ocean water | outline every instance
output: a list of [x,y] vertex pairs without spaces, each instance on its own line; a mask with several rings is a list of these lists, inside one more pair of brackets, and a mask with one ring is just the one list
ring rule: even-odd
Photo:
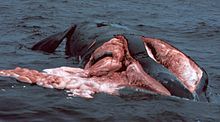
[[148,95],[141,93],[137,93],[130,95],[113,96],[105,94],[96,94],[94,99],[87,99],[75,97],[68,97],[66,91],[51,89],[46,89],[38,86],[21,83],[13,79],[0,77],[0,121],[90,121],[180,121],[194,121],[198,122],[209,121],[220,121],[220,30],[220,1],[218,0],[154,0],[143,1],[131,0],[95,0],[91,1],[85,0],[9,0],[0,0],[0,69],[10,69],[18,66],[41,70],[46,68],[50,68],[62,66],[78,66],[74,62],[74,58],[67,58],[63,51],[64,45],[61,45],[57,51],[53,54],[32,51],[27,49],[38,41],[54,33],[64,30],[73,24],[85,21],[92,21],[96,22],[105,21],[144,32],[145,36],[161,38],[166,40],[173,45],[178,48],[191,57],[201,66],[206,70],[209,76],[209,83],[207,91],[207,95],[209,102],[200,102],[172,97],[168,97],[153,95]]

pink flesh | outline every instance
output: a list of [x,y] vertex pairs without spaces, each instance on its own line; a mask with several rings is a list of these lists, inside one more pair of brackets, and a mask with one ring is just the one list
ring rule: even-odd
[[[195,90],[201,79],[203,71],[201,70],[197,64],[184,54],[175,48],[170,45],[169,44],[157,39],[147,38],[143,37],[142,39],[145,43],[145,47],[150,57],[157,62],[163,65],[171,71],[185,86],[185,87],[189,89],[189,91],[193,93]],[[154,48],[156,54],[153,55],[151,48]],[[148,46],[150,43],[151,47]]]
[[25,68],[21,68],[17,67],[16,69],[12,70],[0,70],[0,76],[2,76],[13,77],[22,82],[33,84],[35,84],[48,88],[64,89],[68,90],[69,96],[78,96],[86,98],[93,98],[93,96],[92,96],[94,93],[103,92],[110,94],[116,94],[119,89],[123,88],[119,82],[115,82],[114,80],[105,78],[86,78],[86,74],[85,74],[83,69],[67,67],[62,67],[49,69],[45,69],[44,72],[39,72],[35,70],[30,70]]
[[[100,47],[95,50],[90,59],[90,61],[86,64],[85,69],[66,67],[62,67],[42,70],[45,72],[39,72],[35,70],[31,70],[24,68],[17,68],[13,70],[0,70],[0,76],[14,77],[15,78],[22,82],[34,84],[49,88],[64,89],[68,90],[71,93],[70,96],[79,96],[87,98],[92,98],[93,93],[103,92],[111,94],[117,94],[118,89],[128,86],[136,88],[142,88],[164,95],[170,95],[170,92],[162,85],[157,81],[147,74],[145,73],[140,64],[131,57],[128,49],[127,42],[123,36],[118,36],[105,43]],[[112,52],[113,55],[111,56],[104,57],[98,61],[94,64],[92,64],[93,58],[105,52]]]
[[[123,46],[125,45],[124,41],[122,41],[119,39],[114,38],[109,41],[103,44],[101,47],[97,48],[91,56],[90,59],[90,61],[86,64],[85,69],[90,69],[87,71],[91,72],[88,74],[97,76],[104,75],[111,71],[112,72],[119,70],[122,66],[122,61],[124,57],[124,48]],[[93,65],[91,63],[92,60],[98,55],[105,52],[112,52],[113,56],[114,57],[107,57],[99,61]]]
[[[87,70],[89,75],[96,76],[106,75],[106,74],[119,71],[123,66],[127,68],[123,71],[120,71],[125,74],[126,74],[126,78],[123,78],[128,85],[135,87],[144,88],[160,94],[166,95],[170,95],[170,92],[162,85],[157,81],[147,74],[144,71],[140,64],[132,58],[128,50],[128,46],[126,41],[123,36],[116,36],[118,37],[114,38],[109,41],[105,43],[100,47],[96,49],[96,50],[91,57],[89,62],[87,64],[85,69]],[[113,54],[114,55],[111,57],[107,57],[102,59],[96,63],[94,65],[90,66],[91,62],[95,56],[99,54],[99,52],[109,52],[110,50]]]

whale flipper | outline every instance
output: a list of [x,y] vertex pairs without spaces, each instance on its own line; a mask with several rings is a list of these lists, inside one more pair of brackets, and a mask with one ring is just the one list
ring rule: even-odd
[[53,53],[62,41],[66,38],[67,38],[66,47],[65,54],[71,56],[72,56],[72,51],[70,50],[72,46],[73,42],[71,42],[72,40],[71,41],[71,36],[72,36],[75,30],[76,26],[74,26],[76,25],[72,26],[63,32],[58,33],[50,36],[40,41],[34,45],[31,49],[34,50],[38,50],[50,53]]

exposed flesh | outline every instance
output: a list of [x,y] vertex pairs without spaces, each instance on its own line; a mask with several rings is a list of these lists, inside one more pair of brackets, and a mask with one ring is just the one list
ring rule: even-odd
[[184,54],[175,48],[170,45],[169,44],[157,39],[148,38],[142,37],[143,42],[144,41],[147,52],[152,59],[161,64],[168,69],[184,84],[186,88],[188,88],[190,92],[194,92],[202,77],[202,75],[203,71],[201,70],[197,64]]
[[93,94],[100,92],[102,92],[110,94],[116,94],[119,89],[123,88],[123,83],[117,82],[116,83],[113,79],[103,78],[85,78],[87,77],[83,69],[78,68],[64,67],[55,68],[49,69],[45,69],[44,72],[39,72],[35,70],[30,70],[25,68],[21,68],[17,67],[16,69],[12,70],[1,70],[0,72],[0,76],[2,76],[13,77],[22,82],[33,84],[35,84],[48,88],[65,89],[68,91],[68,95],[71,96],[78,96],[88,98],[93,98]]

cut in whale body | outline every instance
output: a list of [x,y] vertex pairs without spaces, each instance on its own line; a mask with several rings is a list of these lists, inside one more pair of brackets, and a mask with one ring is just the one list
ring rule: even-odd
[[161,64],[174,74],[183,84],[192,94],[196,89],[202,77],[203,72],[196,63],[183,53],[169,44],[157,39],[142,37],[142,39],[144,42],[146,50],[149,56],[155,61],[160,64]]
[[[170,95],[170,92],[161,84],[156,80],[149,75],[149,74],[145,73],[142,67],[139,63],[139,62],[132,58],[128,49],[128,47],[127,40],[122,35],[118,35],[108,41],[104,43],[104,44],[95,50],[90,59],[85,67],[85,70],[88,70],[90,75],[95,76],[101,77],[104,75],[108,75],[112,73],[120,73],[122,79],[123,79],[127,86],[140,88],[148,90],[164,95]],[[93,60],[97,57],[98,54],[99,58],[101,54],[104,55],[106,51],[106,53],[112,52],[112,56],[107,55],[101,58],[97,62],[92,65],[91,66]],[[114,80],[118,81],[121,79],[116,79]]]

